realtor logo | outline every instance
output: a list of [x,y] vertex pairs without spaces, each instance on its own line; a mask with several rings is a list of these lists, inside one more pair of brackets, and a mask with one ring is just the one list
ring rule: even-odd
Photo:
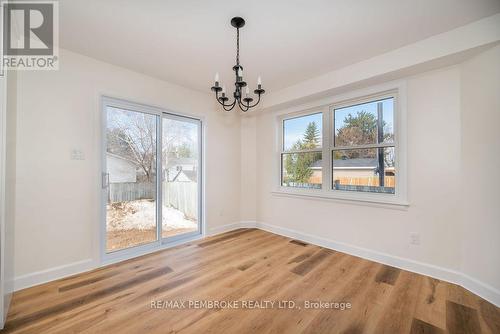
[[3,39],[2,48],[2,67],[10,69],[39,70],[48,70],[57,69],[58,50],[57,46],[58,42],[58,3],[55,1],[22,1],[8,2],[4,1],[2,4],[2,35]]

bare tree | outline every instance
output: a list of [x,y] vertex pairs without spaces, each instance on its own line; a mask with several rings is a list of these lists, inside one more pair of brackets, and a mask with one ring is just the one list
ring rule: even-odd
[[156,171],[156,120],[154,116],[140,113],[133,113],[125,111],[116,115],[112,114],[110,122],[112,126],[108,131],[108,151],[119,155],[133,162],[140,168],[144,175],[145,181],[152,182]]
[[[122,111],[115,113],[109,113],[109,122],[110,126],[107,133],[108,147],[108,152],[116,154],[133,162],[140,168],[147,182],[153,182],[156,171],[156,152],[157,142],[156,133],[157,129],[156,124],[156,117],[151,115],[126,111]],[[191,157],[195,158],[197,154],[196,150],[191,149],[194,144],[190,135],[190,125],[184,122],[170,121],[163,122],[162,147],[162,162],[163,166],[168,166],[169,159],[182,157],[187,158]]]

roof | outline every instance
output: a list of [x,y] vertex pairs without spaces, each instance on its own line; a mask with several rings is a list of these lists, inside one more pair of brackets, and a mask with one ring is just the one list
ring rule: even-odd
[[188,170],[180,170],[178,174],[173,178],[172,182],[176,181],[181,174],[184,174],[189,180],[193,182],[197,182],[197,173],[196,171]]
[[365,158],[359,158],[357,159],[336,160],[335,159],[333,164],[335,168],[336,167],[360,167],[371,168],[375,168],[379,165],[377,159]]
[[[336,160],[335,159],[333,164],[335,168],[377,168],[378,164],[378,163],[377,159],[367,158],[359,158],[357,159]],[[321,168],[322,166],[322,160],[316,160],[311,167],[312,168]]]

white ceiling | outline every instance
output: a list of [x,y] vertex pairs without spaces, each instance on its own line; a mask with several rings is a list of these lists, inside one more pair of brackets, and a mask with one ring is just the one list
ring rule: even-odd
[[500,0],[271,0],[224,0],[218,1],[198,0],[88,0],[84,1],[60,0],[60,41],[61,47],[200,91],[210,92],[214,74],[217,70],[228,88],[234,80],[231,69],[234,64],[236,30],[228,23],[233,16],[243,16],[248,23],[240,32],[240,60],[245,69],[245,77],[254,87],[257,75],[261,74],[265,90],[277,90],[318,75],[371,57],[500,12]]

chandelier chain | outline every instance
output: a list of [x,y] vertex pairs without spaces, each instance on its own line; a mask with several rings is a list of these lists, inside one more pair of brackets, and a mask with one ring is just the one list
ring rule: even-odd
[[237,52],[236,61],[236,65],[239,66],[239,28],[237,28]]

